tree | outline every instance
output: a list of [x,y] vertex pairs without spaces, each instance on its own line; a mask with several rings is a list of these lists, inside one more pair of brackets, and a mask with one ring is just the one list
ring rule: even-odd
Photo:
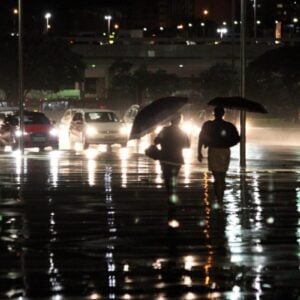
[[135,69],[131,63],[126,61],[121,60],[113,63],[110,69],[110,86],[108,96],[111,105],[115,105],[118,109],[125,108],[131,104],[135,103],[142,104],[155,99],[172,94],[178,88],[178,80],[177,76],[173,74],[169,74],[164,70],[149,71],[146,65],[142,65]]
[[228,96],[231,94],[235,94],[239,83],[238,79],[238,75],[236,71],[231,69],[233,68],[229,65],[224,63],[217,63],[207,70],[200,73],[199,76],[200,83],[199,88],[202,92],[204,97],[207,99],[213,98],[217,96]]
[[273,113],[281,115],[284,111],[284,116],[289,116],[294,118],[295,114],[298,114],[300,94],[300,45],[295,46],[285,46],[268,51],[250,63],[247,69],[247,76],[248,80],[247,89],[247,95],[257,99],[268,107]]
[[[83,81],[85,65],[81,57],[77,54],[71,51],[70,47],[65,41],[48,36],[38,36],[25,36],[23,40],[23,58],[24,98],[30,90],[50,90],[57,91],[63,88],[73,86],[76,81]],[[0,50],[0,88],[5,91],[7,100],[14,102],[18,97],[18,41],[14,38],[10,37],[3,40]]]

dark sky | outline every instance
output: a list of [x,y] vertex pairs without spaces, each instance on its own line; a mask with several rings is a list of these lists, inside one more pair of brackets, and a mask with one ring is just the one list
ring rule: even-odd
[[[74,20],[74,16],[78,15],[78,12],[88,10],[99,14],[116,10],[121,6],[126,7],[128,0],[39,0],[22,0],[23,12],[23,23],[32,26],[43,26],[45,22],[44,16],[45,12],[51,12],[53,16],[51,20],[53,27],[56,31],[61,31],[65,28],[71,29],[75,26],[76,30],[76,20]],[[18,0],[6,1],[0,1],[0,34],[12,28],[15,20],[12,12],[13,8],[18,8]],[[88,20],[83,24],[83,28],[88,27]],[[77,21],[77,28],[80,27]]]

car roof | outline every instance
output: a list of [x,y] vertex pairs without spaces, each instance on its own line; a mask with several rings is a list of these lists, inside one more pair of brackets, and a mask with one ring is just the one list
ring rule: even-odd
[[73,109],[69,109],[69,110],[77,112],[81,112],[79,111],[84,112],[108,112],[117,113],[113,110],[109,109],[101,109],[89,108],[91,109],[87,108],[71,108]]
[[[6,109],[0,109],[0,113],[5,113],[12,114],[16,115],[19,114],[19,109],[17,108],[8,108]],[[42,112],[32,111],[24,110],[23,113],[25,115],[34,115],[32,114],[46,115]]]

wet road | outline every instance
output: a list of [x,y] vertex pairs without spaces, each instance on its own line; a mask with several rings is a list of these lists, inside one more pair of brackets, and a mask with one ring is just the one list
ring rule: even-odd
[[178,226],[173,228],[167,226],[168,207],[158,164],[146,158],[132,147],[127,150],[115,148],[108,152],[87,154],[65,150],[53,154],[29,152],[22,159],[9,153],[0,153],[1,170],[0,235],[0,299],[187,299],[299,299],[300,295],[300,152],[299,147],[249,144],[247,148],[247,172],[240,172],[238,159],[238,148],[233,149],[233,159],[228,177],[223,210],[210,205],[213,201],[212,179],[205,166],[196,162],[194,153],[186,153],[187,164],[181,170],[178,186],[178,200],[176,208]]

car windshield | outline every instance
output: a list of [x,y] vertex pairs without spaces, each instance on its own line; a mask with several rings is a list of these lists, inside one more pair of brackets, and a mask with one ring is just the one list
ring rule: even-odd
[[112,122],[119,122],[119,120],[116,114],[112,112],[86,112],[85,114],[85,118],[86,122],[91,123]]
[[24,124],[28,125],[37,124],[50,124],[50,122],[48,118],[45,115],[38,113],[34,114],[25,114],[24,117]]

